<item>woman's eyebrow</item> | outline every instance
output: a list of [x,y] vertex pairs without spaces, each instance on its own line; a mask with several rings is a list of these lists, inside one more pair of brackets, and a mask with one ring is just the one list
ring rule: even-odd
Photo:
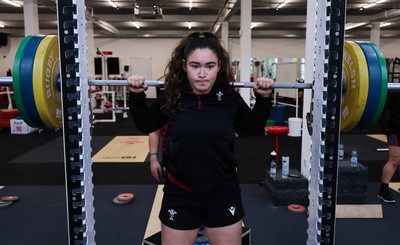
[[[206,62],[205,65],[211,65],[216,64],[218,63],[213,61],[211,62]],[[200,62],[192,61],[190,62],[188,63],[190,64],[200,64]]]

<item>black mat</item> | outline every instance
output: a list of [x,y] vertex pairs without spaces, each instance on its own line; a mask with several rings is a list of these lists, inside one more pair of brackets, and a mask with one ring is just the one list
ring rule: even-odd
[[[42,245],[67,244],[67,230],[65,198],[65,191],[63,186],[8,186],[0,191],[0,196],[7,195],[21,195],[21,200],[9,207],[0,209],[0,232],[1,244],[10,244],[27,245],[38,244]],[[103,186],[95,186],[95,224],[97,244],[139,245],[142,241],[157,185],[125,185]],[[306,244],[307,236],[306,230],[308,226],[306,213],[290,213],[285,206],[273,206],[265,192],[265,188],[255,184],[242,184],[242,194],[246,214],[244,224],[252,230],[252,245],[263,245],[268,244],[279,245]],[[336,219],[336,244],[367,245],[392,245],[398,243],[398,227],[400,227],[400,194],[394,194],[398,204],[388,204],[382,203],[384,219]],[[132,192],[137,196],[134,202],[125,206],[116,206],[111,201],[113,197],[122,192]],[[382,204],[376,196],[380,184],[368,184],[367,204]]]
[[[10,161],[10,163],[41,163],[64,162],[63,155],[64,155],[63,144],[63,137],[59,137],[30,151]],[[92,155],[94,155],[100,150],[115,137],[113,136],[93,136],[91,142],[92,151]]]
[[[56,245],[68,244],[67,221],[65,198],[65,190],[63,186],[6,186],[0,193],[1,196],[8,195],[18,195],[22,198],[11,206],[0,209],[1,218],[0,227],[0,232],[1,244],[7,244],[30,245],[34,244],[47,245]],[[123,244],[141,244],[147,224],[157,186],[153,185],[132,185],[128,186],[95,186],[94,190],[95,200],[95,220],[96,240],[98,245]],[[121,206],[113,204],[112,199],[119,194],[126,192],[130,192],[136,195],[135,199],[131,204]]]

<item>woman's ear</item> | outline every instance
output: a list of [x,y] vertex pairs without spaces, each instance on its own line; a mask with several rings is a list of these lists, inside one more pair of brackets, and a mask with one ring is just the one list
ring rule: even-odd
[[182,59],[182,67],[185,72],[187,72],[186,67],[186,60],[184,59]]

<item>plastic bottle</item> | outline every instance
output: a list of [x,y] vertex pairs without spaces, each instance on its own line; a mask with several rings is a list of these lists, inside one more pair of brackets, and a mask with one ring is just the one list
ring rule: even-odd
[[289,156],[282,156],[282,178],[287,178],[289,174]]
[[343,160],[344,158],[344,147],[343,142],[341,142],[339,143],[338,154],[338,158],[339,160]]
[[358,155],[356,147],[354,147],[351,153],[351,161],[350,165],[354,167],[357,166],[358,160]]
[[277,177],[276,176],[276,152],[274,151],[272,151],[270,155],[270,176],[273,178]]

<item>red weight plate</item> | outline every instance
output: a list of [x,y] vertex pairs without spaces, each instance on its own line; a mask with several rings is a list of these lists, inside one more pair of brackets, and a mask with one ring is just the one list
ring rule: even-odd
[[305,211],[305,207],[301,205],[297,204],[291,204],[289,205],[288,206],[288,210],[295,213],[301,213]]
[[0,200],[5,201],[16,201],[20,199],[20,197],[18,196],[2,196],[0,199]]
[[134,197],[135,196],[131,193],[122,193],[117,196],[118,200],[123,202],[126,201],[131,201]]

